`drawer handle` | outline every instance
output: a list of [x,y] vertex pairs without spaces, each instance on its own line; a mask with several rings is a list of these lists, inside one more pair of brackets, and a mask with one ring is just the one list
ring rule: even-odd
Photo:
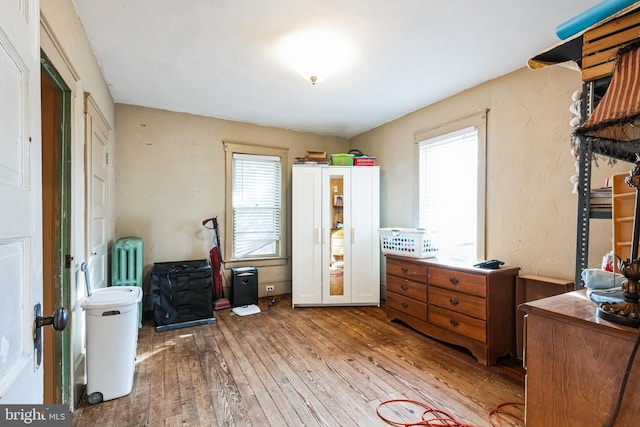
[[450,323],[453,327],[455,327],[459,326],[459,322],[457,320],[453,319],[452,320],[451,318]]
[[402,290],[407,291],[408,289],[408,285],[407,287],[406,283],[403,283],[401,286]]
[[407,274],[408,272],[408,268],[404,267],[402,267],[401,270],[403,274]]
[[456,285],[460,282],[459,281],[456,277],[451,277],[449,280],[451,284]]
[[460,303],[459,302],[457,299],[453,298],[452,298],[448,301],[450,301],[451,305],[456,306]]
[[402,305],[403,308],[406,309],[408,308],[408,304],[405,302],[403,302]]

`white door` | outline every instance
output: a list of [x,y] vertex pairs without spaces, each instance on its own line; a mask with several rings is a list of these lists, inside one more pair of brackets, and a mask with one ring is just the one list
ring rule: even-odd
[[101,288],[107,286],[107,198],[107,173],[109,126],[93,100],[90,94],[85,93],[85,129],[86,171],[85,184],[87,189],[86,206],[87,213],[86,218],[87,243],[88,253],[87,258],[91,284],[92,288]]
[[321,167],[293,166],[292,183],[292,305],[317,305],[322,303],[322,255],[321,190]]
[[351,271],[351,302],[355,304],[380,304],[380,247],[378,230],[379,226],[379,166],[353,167],[351,182],[352,207],[351,214],[352,225],[351,230],[351,262],[353,267]]
[[40,98],[39,0],[0,0],[0,154],[0,198],[2,205],[0,212],[0,326],[0,404],[18,403],[27,404],[43,402],[43,368],[37,365],[33,339],[34,331],[34,306],[42,302],[42,214]]

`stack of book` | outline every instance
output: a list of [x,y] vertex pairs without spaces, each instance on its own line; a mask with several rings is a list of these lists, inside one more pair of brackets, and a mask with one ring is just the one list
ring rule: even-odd
[[327,156],[326,152],[316,151],[306,151],[304,157],[295,157],[293,164],[318,165],[329,165],[329,159]]
[[611,212],[612,208],[612,187],[600,187],[602,188],[592,189],[590,195],[590,207],[592,212]]

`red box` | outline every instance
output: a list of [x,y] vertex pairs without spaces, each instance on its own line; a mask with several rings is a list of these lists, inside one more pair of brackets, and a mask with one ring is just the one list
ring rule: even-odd
[[375,166],[376,164],[376,157],[355,157],[354,160],[354,166]]

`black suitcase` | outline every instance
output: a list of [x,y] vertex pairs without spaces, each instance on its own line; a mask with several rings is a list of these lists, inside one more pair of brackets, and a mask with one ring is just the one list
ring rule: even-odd
[[[214,320],[213,311],[212,267],[204,260],[195,260],[193,261],[184,261],[155,263],[151,271],[150,288],[154,304],[154,317],[157,331],[161,326],[185,324],[181,327],[192,326],[193,321],[206,320],[208,322],[198,322],[194,324],[210,323]],[[163,328],[167,330],[176,328]]]

